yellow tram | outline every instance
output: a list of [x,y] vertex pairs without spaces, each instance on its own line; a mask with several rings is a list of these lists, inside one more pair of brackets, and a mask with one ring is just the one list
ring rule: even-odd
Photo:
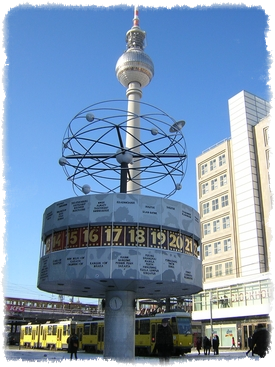
[[[67,349],[67,339],[70,334],[74,332],[79,336],[79,349],[95,353],[102,353],[104,349],[104,320],[94,320],[81,322],[73,321],[61,321],[56,323],[34,324],[30,324],[21,326],[20,341],[20,346],[33,348],[56,349]],[[170,312],[172,313],[159,314],[149,317],[136,317],[135,326],[135,355],[153,355],[157,352],[155,351],[156,333],[163,317],[168,318],[173,331],[174,347],[174,355],[180,355],[191,352],[193,345],[193,337],[192,332],[191,317],[189,313],[181,312]]]
[[164,317],[169,319],[169,323],[173,331],[174,355],[182,355],[188,353],[190,353],[193,346],[193,339],[192,330],[191,317],[189,313],[181,312],[172,312],[170,313],[160,314],[150,317],[146,317],[136,318],[135,333],[135,345],[136,355],[153,355],[156,353],[155,350],[156,334],[159,326],[161,322]]
[[22,325],[20,333],[20,346],[32,348],[53,349],[66,349],[68,345],[67,344],[67,339],[72,332],[76,332],[77,329],[75,321],[61,321],[56,323],[34,324]]

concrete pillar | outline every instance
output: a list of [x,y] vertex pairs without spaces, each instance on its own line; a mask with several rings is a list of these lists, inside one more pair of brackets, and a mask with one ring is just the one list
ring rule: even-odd
[[134,305],[135,299],[135,292],[129,291],[109,291],[106,293],[105,316],[104,343],[104,359],[110,359],[118,361],[133,362],[135,358],[135,309]]

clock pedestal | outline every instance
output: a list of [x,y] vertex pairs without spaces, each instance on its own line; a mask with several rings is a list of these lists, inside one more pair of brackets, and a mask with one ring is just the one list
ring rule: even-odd
[[135,310],[134,306],[135,296],[135,292],[129,291],[106,291],[105,318],[104,343],[104,359],[112,359],[133,362],[135,358],[135,348],[134,344],[135,340]]

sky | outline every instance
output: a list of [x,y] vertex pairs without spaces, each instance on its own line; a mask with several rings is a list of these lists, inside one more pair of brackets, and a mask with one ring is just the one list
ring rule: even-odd
[[[4,104],[3,125],[4,198],[5,226],[3,237],[3,251],[5,262],[3,273],[3,292],[5,296],[57,300],[59,296],[37,290],[36,286],[40,253],[42,220],[45,209],[56,201],[75,196],[71,186],[58,162],[61,152],[63,135],[71,119],[80,111],[93,103],[114,99],[126,99],[125,89],[118,81],[115,74],[115,64],[125,50],[125,34],[132,26],[133,6],[117,5],[109,7],[85,6],[46,5],[36,6],[30,2],[28,6],[10,5],[3,17],[3,39],[6,58],[3,73]],[[268,85],[269,77],[270,57],[266,42],[269,15],[263,5],[248,6],[231,3],[231,5],[207,6],[145,7],[139,6],[140,28],[146,31],[147,46],[145,50],[154,63],[155,75],[151,82],[143,91],[142,101],[162,109],[176,120],[185,120],[184,133],[188,154],[188,167],[181,189],[171,199],[180,201],[197,209],[196,172],[195,160],[203,151],[225,139],[230,138],[228,100],[240,91],[245,90],[267,100],[271,100],[271,89]],[[84,302],[93,302],[85,298]]]

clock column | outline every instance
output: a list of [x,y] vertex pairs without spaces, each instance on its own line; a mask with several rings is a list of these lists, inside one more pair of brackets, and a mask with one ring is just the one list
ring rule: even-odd
[[104,359],[111,359],[120,360],[132,362],[135,357],[135,334],[133,331],[135,328],[135,292],[129,291],[106,291],[105,316],[104,343]]

